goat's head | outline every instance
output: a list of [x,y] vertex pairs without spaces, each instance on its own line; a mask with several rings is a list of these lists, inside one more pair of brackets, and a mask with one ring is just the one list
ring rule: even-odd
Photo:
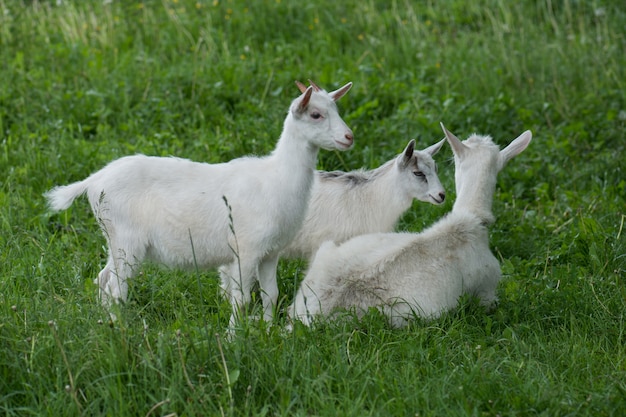
[[324,90],[309,80],[311,85],[307,87],[298,81],[295,83],[303,95],[294,100],[290,110],[296,121],[303,124],[297,127],[298,131],[310,142],[316,146],[329,150],[337,149],[342,150],[349,149],[353,143],[353,133],[339,115],[335,102],[345,95],[352,86],[351,82],[336,90],[329,93]]
[[498,173],[508,161],[526,149],[532,139],[531,131],[525,131],[501,151],[489,136],[471,135],[466,141],[461,141],[441,124],[443,130],[447,140],[453,150],[455,162],[455,184],[457,195],[453,210],[469,210],[483,217],[486,222],[492,222],[491,206]]
[[445,199],[445,191],[437,175],[437,166],[432,157],[440,150],[445,140],[443,140],[427,148],[420,151],[415,149],[415,140],[411,140],[407,145],[402,153],[396,160],[396,167],[400,175],[399,179],[405,192],[412,198],[438,205],[443,203]]
[[445,135],[453,151],[456,164],[468,159],[469,154],[474,155],[471,159],[478,164],[487,165],[491,167],[490,160],[495,163],[494,169],[497,174],[506,164],[511,159],[526,149],[532,138],[532,134],[529,129],[512,141],[502,150],[494,143],[490,136],[473,135],[464,141],[459,140],[456,136],[446,129],[442,122],[441,125]]

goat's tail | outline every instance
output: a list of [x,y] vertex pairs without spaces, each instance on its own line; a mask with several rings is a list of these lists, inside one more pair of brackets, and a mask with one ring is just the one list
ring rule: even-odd
[[69,208],[75,199],[86,192],[87,188],[87,180],[77,182],[64,186],[58,186],[50,190],[44,194],[47,200],[49,208],[54,212],[60,211]]

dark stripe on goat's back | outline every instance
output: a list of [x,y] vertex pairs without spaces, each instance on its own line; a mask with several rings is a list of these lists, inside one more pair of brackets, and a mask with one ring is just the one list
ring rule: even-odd
[[332,180],[340,181],[352,186],[360,185],[369,181],[371,178],[363,172],[357,172],[329,171],[319,171],[320,178],[327,181]]
[[393,161],[389,161],[378,168],[371,170],[359,170],[347,172],[341,171],[316,171],[322,181],[340,181],[348,185],[357,186],[362,185],[371,181],[385,172],[392,166]]

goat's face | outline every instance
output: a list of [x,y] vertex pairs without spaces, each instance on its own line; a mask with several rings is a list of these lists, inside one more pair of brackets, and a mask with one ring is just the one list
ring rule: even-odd
[[[298,132],[312,145],[328,150],[347,150],[353,145],[353,133],[340,116],[335,102],[349,90],[352,84],[349,83],[343,87],[329,94],[314,84],[310,87],[306,88],[303,93],[292,105],[291,111],[297,123]],[[303,90],[303,85],[298,83],[299,89]]]
[[415,141],[411,140],[403,152],[396,160],[396,167],[398,170],[400,183],[403,190],[409,197],[425,202],[430,202],[431,204],[440,205],[445,201],[445,191],[437,175],[437,166],[432,157],[441,147],[444,142],[444,140],[421,151],[414,150]]

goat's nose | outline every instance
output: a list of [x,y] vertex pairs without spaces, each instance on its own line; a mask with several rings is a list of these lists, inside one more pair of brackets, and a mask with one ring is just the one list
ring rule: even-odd
[[439,196],[441,200],[441,202],[444,202],[445,200],[445,192],[441,192],[440,191]]
[[351,132],[345,134],[345,138],[348,142],[349,143],[351,144],[352,143],[354,139],[353,137],[353,133]]

